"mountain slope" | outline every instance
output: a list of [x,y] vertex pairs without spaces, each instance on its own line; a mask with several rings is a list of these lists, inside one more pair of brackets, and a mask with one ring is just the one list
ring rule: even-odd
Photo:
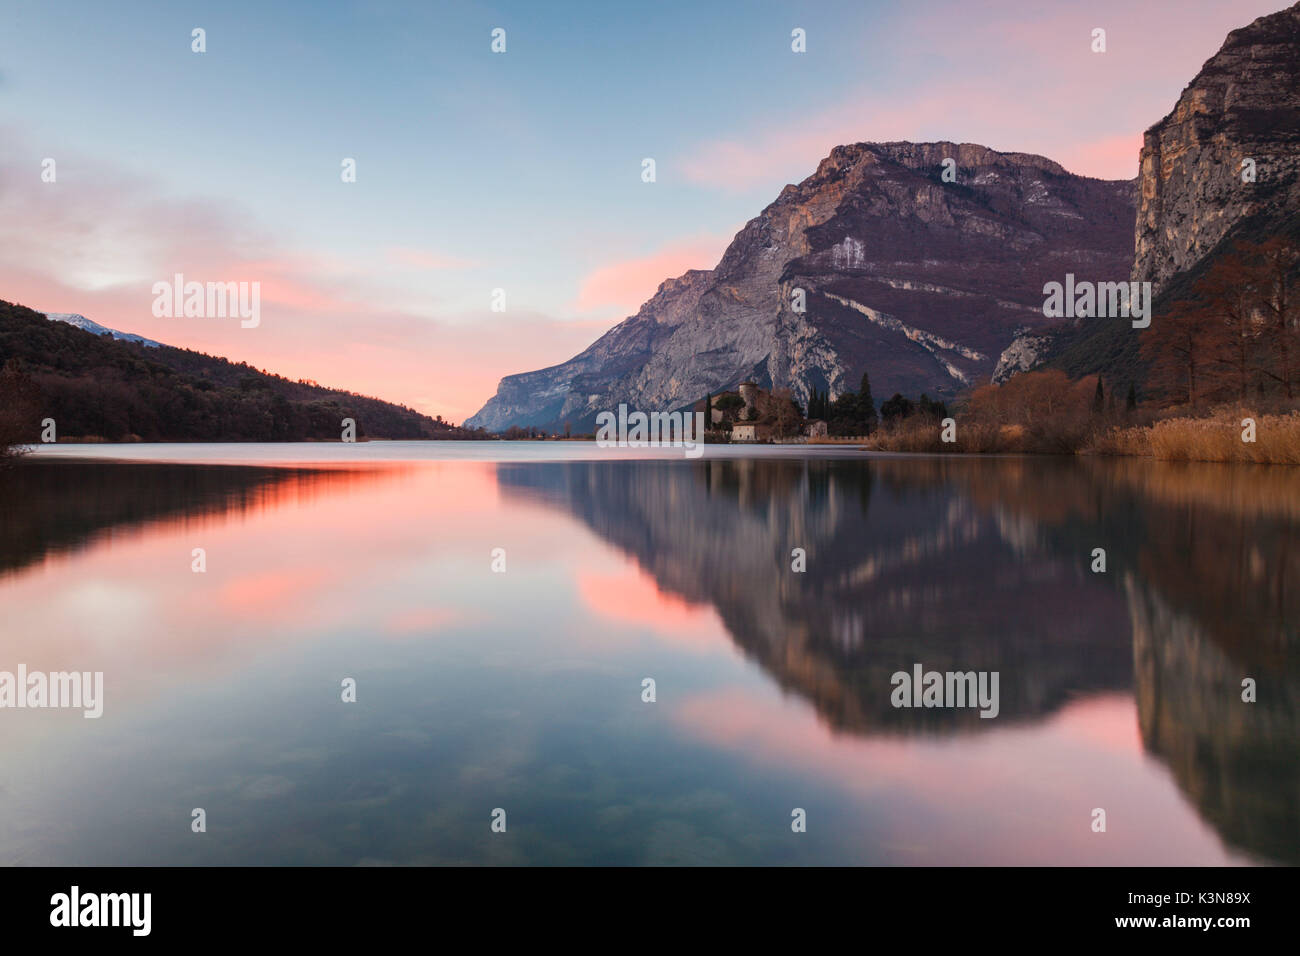
[[[1300,6],[1299,2],[1288,9],[1259,19],[1229,34],[1222,48],[1209,60],[1182,93],[1172,112],[1146,131],[1141,157],[1141,196],[1138,212],[1133,279],[1162,283],[1199,262],[1243,223],[1265,214],[1269,221],[1253,221],[1252,234],[1293,217],[1300,206]],[[1243,182],[1244,160],[1255,162],[1255,181]]]
[[[1146,131],[1142,152],[1132,280],[1154,283],[1153,323],[1189,292],[1194,281],[1241,238],[1259,243],[1278,235],[1300,241],[1300,7],[1299,3],[1231,32],[1220,50],[1210,58],[1181,94],[1172,111]],[[1116,382],[1144,380],[1147,371],[1139,355],[1140,337],[1119,323],[1084,322],[1064,329],[1051,342],[1038,346],[1040,359],[1075,376],[1099,372]],[[1255,181],[1243,181],[1243,163],[1253,159]]]
[[52,321],[62,322],[84,330],[96,335],[109,335],[116,340],[136,343],[151,348],[159,348],[162,344],[135,334],[122,332],[105,327],[79,314],[61,313],[44,313],[45,317]]
[[[714,270],[689,272],[667,281],[641,309],[565,364],[503,379],[495,396],[465,424],[497,430],[511,424],[589,428],[597,412],[624,403],[645,410],[673,410],[749,377],[766,387],[789,388],[803,402],[812,387],[834,394],[854,387],[867,369],[878,392],[949,396],[987,377],[1019,329],[1044,327],[1042,285],[1071,271],[1099,280],[1124,278],[1131,263],[1135,184],[1076,177],[1046,158],[966,144],[863,143],[836,148],[802,184],[785,186],[778,198],[739,232]],[[944,160],[956,163],[956,182],[942,181]],[[804,290],[806,311],[796,311],[796,289]]]
[[86,331],[18,305],[0,301],[0,368],[13,359],[35,387],[23,440],[38,441],[42,418],[54,418],[59,437],[96,437],[108,440],[185,441],[270,441],[339,440],[343,418],[355,419],[358,437],[405,439],[472,437],[465,431],[430,418],[411,409],[348,392],[290,380],[217,357],[163,345],[151,347]]

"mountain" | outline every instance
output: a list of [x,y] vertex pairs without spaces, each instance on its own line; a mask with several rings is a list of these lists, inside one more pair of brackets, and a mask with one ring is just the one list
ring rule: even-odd
[[[557,506],[571,512],[652,578],[659,593],[714,610],[737,647],[787,693],[807,700],[833,731],[860,735],[987,732],[1004,722],[1050,715],[1077,694],[1120,689],[1131,683],[1132,655],[1127,638],[1125,606],[1110,582],[1079,579],[1073,560],[1039,541],[1035,524],[953,491],[960,481],[951,462],[901,467],[897,461],[722,460],[676,463],[566,462],[544,469],[499,465],[496,479],[504,495]],[[1001,670],[1000,720],[988,720],[961,708],[896,709],[889,700],[890,675],[919,661],[938,670]],[[798,539],[830,574],[791,574],[788,543]],[[1015,498],[995,465],[965,469],[1005,483],[991,498]],[[1008,622],[1005,602],[1011,592],[1021,613]],[[923,614],[910,597],[925,601]]]
[[54,555],[71,553],[104,536],[118,535],[157,521],[220,521],[222,516],[243,513],[254,501],[261,507],[286,498],[298,498],[345,485],[354,486],[378,476],[368,469],[251,464],[216,467],[205,464],[155,462],[140,468],[126,468],[107,460],[81,462],[71,469],[66,461],[36,457],[25,460],[22,467],[0,471],[0,575],[27,568]]
[[[1241,238],[1261,242],[1279,235],[1300,241],[1300,7],[1299,3],[1233,31],[1181,94],[1171,112],[1145,132],[1141,157],[1132,280],[1154,283],[1153,323],[1188,292],[1193,282]],[[1117,381],[1140,381],[1146,372],[1139,356],[1139,337],[1121,323],[1082,322],[1044,341],[1016,343],[1033,353],[1036,360],[1076,375],[1099,372]],[[1243,181],[1243,160],[1254,161],[1254,181]]]
[[[1275,232],[1300,211],[1300,6],[1299,2],[1288,9],[1257,20],[1229,34],[1222,48],[1206,64],[1181,94],[1173,110],[1146,132],[1141,157],[1141,193],[1138,211],[1133,279],[1163,285],[1175,274],[1186,271],[1231,238],[1245,234],[1258,241],[1261,232]],[[1254,181],[1243,183],[1243,162],[1254,161]]]
[[[1270,469],[1224,472],[1213,464],[1155,472],[1143,461],[1109,461],[1090,456],[1080,461],[1044,459],[1023,470],[992,459],[706,459],[691,463],[567,462],[540,468],[510,462],[496,466],[497,485],[505,496],[565,510],[630,559],[662,596],[714,611],[734,645],[787,695],[806,701],[832,733],[868,737],[999,733],[1007,721],[1041,722],[1095,694],[1132,694],[1143,751],[1166,766],[1191,805],[1230,845],[1267,861],[1300,864],[1300,670],[1300,623],[1292,596],[1300,591],[1300,505],[1292,477]],[[919,662],[938,670],[999,670],[1000,719],[986,720],[963,708],[895,709],[888,699],[892,673]],[[1111,566],[1142,570],[1115,575],[1080,572],[1095,541],[1105,541]],[[1250,555],[1250,582],[1224,571],[1223,555]],[[1253,704],[1241,704],[1241,679],[1248,674],[1269,690]],[[790,545],[797,540],[808,550],[809,573],[791,573]]]
[[161,348],[161,343],[134,334],[121,332],[117,330],[105,327],[79,314],[59,313],[44,313],[45,317],[52,321],[62,322],[84,330],[96,335],[109,335],[116,340],[136,343],[149,348]]
[[[625,403],[643,410],[673,410],[748,378],[767,388],[787,388],[803,403],[814,386],[835,395],[854,388],[867,370],[876,392],[947,397],[990,377],[1002,352],[1019,331],[1051,325],[1042,313],[1043,285],[1071,271],[1097,281],[1123,279],[1131,269],[1135,183],[1083,178],[1040,156],[1000,152],[975,144],[892,142],[838,146],[803,183],[785,186],[778,198],[738,233],[714,270],[694,270],[664,282],[642,308],[563,365],[503,378],[495,396],[465,424],[497,430],[513,424],[589,429],[597,412]],[[955,163],[955,182],[944,182],[945,160]],[[797,289],[804,290],[805,312],[797,311]]]
[[273,441],[340,440],[344,417],[355,420],[357,437],[400,439],[448,439],[478,437],[402,406],[305,381],[294,381],[222,358],[145,341],[121,340],[56,320],[22,306],[0,301],[0,412],[14,421],[15,441],[38,441],[43,418],[54,418],[58,436],[151,441]]

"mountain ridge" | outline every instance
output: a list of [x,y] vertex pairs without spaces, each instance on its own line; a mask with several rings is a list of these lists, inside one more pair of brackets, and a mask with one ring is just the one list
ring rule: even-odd
[[152,347],[90,331],[0,299],[0,366],[13,394],[6,393],[0,412],[17,417],[15,441],[40,441],[43,419],[54,418],[59,436],[122,440],[167,441],[273,441],[340,440],[345,417],[355,420],[357,438],[417,439],[482,437],[393,403],[305,381],[295,381],[220,357],[164,345]]
[[60,313],[44,312],[43,315],[49,320],[65,323],[97,335],[109,335],[116,340],[131,342],[150,348],[162,348],[162,343],[132,333],[128,333],[106,327],[78,313]]
[[[496,394],[465,424],[498,430],[512,424],[588,428],[598,411],[624,403],[647,410],[677,409],[749,377],[768,388],[787,388],[802,402],[814,387],[834,395],[853,388],[868,369],[879,391],[950,396],[991,374],[1002,351],[1021,329],[1051,324],[1041,313],[1042,284],[1064,276],[1064,260],[1096,271],[1095,279],[1118,279],[1129,273],[1136,183],[1076,176],[1048,157],[948,142],[897,142],[838,145],[799,184],[787,184],[771,203],[739,230],[713,270],[692,270],[663,282],[641,308],[565,363],[502,378]],[[945,160],[956,179],[944,181]]]
[[[1135,226],[1135,254],[1130,278],[1154,284],[1153,322],[1159,322],[1179,301],[1192,295],[1195,282],[1240,240],[1260,242],[1277,236],[1300,244],[1300,2],[1229,32],[1224,42],[1183,89],[1170,112],[1146,130],[1140,158],[1140,195]],[[1114,383],[1145,381],[1149,367],[1140,354],[1140,340],[1119,325],[1088,322],[1062,326],[1038,340],[1026,338],[1015,343],[1020,368],[1053,367],[1074,376],[1101,373]],[[1244,159],[1254,160],[1254,181],[1245,181]]]

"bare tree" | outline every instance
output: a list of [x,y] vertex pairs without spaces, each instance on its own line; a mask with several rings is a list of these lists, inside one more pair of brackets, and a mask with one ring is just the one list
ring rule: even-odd
[[1297,288],[1297,277],[1300,273],[1300,249],[1291,239],[1275,238],[1262,244],[1250,247],[1250,252],[1258,257],[1261,267],[1261,298],[1274,361],[1272,370],[1265,369],[1265,374],[1280,384],[1286,399],[1294,398],[1297,336],[1300,331],[1300,292]]

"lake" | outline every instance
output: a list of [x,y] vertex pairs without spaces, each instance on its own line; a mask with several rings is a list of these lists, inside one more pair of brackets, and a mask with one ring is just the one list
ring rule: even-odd
[[[710,446],[702,459],[573,443],[372,443],[368,444],[45,446],[0,480],[0,670],[103,672],[103,716],[89,720],[77,709],[0,709],[0,863],[37,865],[410,864],[1296,864],[1300,859],[1300,484],[1295,469],[1088,459],[880,456],[843,448]],[[895,707],[892,674],[924,671],[997,673],[997,717],[966,707]],[[207,831],[192,832],[194,809],[203,808]]]

